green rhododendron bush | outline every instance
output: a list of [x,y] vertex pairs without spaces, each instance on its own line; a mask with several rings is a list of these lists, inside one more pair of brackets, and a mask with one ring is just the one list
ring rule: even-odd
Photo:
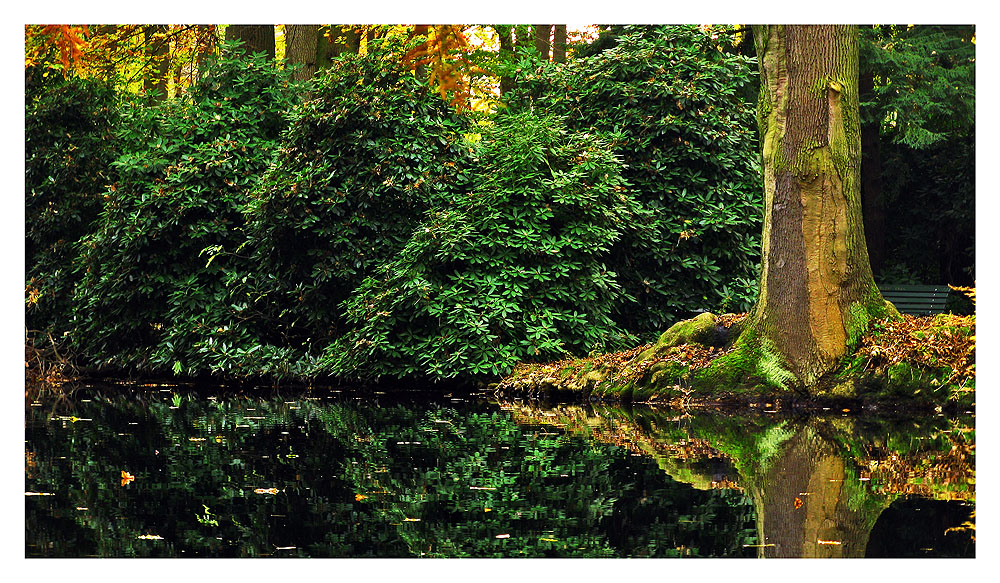
[[752,111],[742,97],[752,73],[746,58],[724,53],[698,28],[636,27],[603,52],[565,64],[532,66],[517,73],[517,87],[497,113],[457,112],[390,51],[374,43],[368,55],[341,55],[304,87],[289,82],[290,72],[261,56],[222,54],[184,94],[154,105],[131,101],[88,81],[30,83],[26,111],[27,262],[26,301],[29,325],[62,338],[75,363],[96,374],[127,373],[235,378],[479,378],[508,373],[516,363],[622,349],[695,310],[741,310],[751,301],[760,232],[759,193]]
[[354,292],[346,305],[348,318],[357,327],[328,348],[320,364],[337,375],[366,377],[415,375],[438,377],[507,373],[518,361],[551,359],[566,354],[622,346],[626,333],[611,317],[623,294],[615,275],[605,264],[613,245],[638,222],[643,211],[631,196],[620,174],[621,165],[600,136],[566,130],[559,119],[522,113],[499,116],[481,137],[474,174],[479,180],[473,191],[460,193],[429,212],[397,257],[383,265]]
[[243,206],[273,158],[276,142],[286,124],[284,115],[295,99],[285,75],[256,55],[253,59],[224,59],[210,66],[209,74],[190,91],[189,97],[154,106],[129,108],[116,137],[124,152],[112,165],[118,179],[107,187],[106,200],[95,230],[83,238],[79,263],[84,276],[76,290],[72,342],[86,364],[107,369],[197,374],[211,369],[216,343],[232,343],[240,334],[238,319],[230,305],[228,285],[241,271],[245,275],[249,264],[234,257],[210,261],[204,250],[215,247],[235,249],[244,242]]
[[78,240],[91,231],[102,210],[106,185],[115,178],[115,171],[111,164],[119,154],[119,146],[113,135],[119,120],[120,96],[110,87],[102,83],[31,68],[26,70],[25,109],[25,234],[26,326],[31,331],[47,331],[59,338],[72,318],[70,300],[80,276],[74,263],[79,253]]
[[247,255],[252,256],[253,273],[246,286],[249,322],[264,343],[310,351],[320,349],[345,330],[342,305],[363,280],[400,251],[427,210],[441,206],[465,190],[471,148],[462,135],[469,124],[408,71],[393,61],[346,55],[322,73],[312,88],[313,98],[292,112],[288,131],[283,135],[275,163],[264,175],[247,206]]
[[621,304],[614,317],[620,324],[635,332],[657,333],[697,311],[744,311],[754,303],[760,255],[762,193],[754,104],[746,98],[757,70],[750,58],[720,51],[719,42],[695,26],[627,26],[615,45],[592,57],[573,59],[564,65],[523,70],[509,105],[513,109],[532,109],[565,116],[569,129],[615,134],[611,146],[626,165],[622,173],[639,203],[648,211],[647,228],[625,235],[613,251],[610,264],[620,275],[622,288],[637,301]]

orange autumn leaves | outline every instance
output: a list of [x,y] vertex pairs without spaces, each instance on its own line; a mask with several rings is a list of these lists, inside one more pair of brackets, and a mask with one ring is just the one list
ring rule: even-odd
[[[38,34],[48,38],[49,42],[59,50],[61,63],[65,71],[70,69],[74,63],[82,58],[85,40],[88,30],[86,25],[81,26],[63,25],[44,25]],[[27,68],[37,63],[38,55],[26,53],[25,58],[25,67]],[[29,28],[27,24],[25,30],[26,38],[29,34]]]
[[976,346],[975,317],[945,314],[936,316],[918,317],[906,315],[900,321],[888,321],[884,323],[884,330],[877,334],[864,337],[857,353],[867,359],[866,368],[881,371],[902,361],[928,369],[947,367],[953,372],[944,383],[958,383],[975,378],[975,350]]
[[466,57],[473,49],[463,32],[461,25],[416,25],[413,36],[424,36],[425,40],[407,53],[402,61],[414,71],[425,66],[428,70],[430,86],[436,86],[441,98],[459,110],[466,108],[472,95],[471,74],[487,74],[484,70],[474,64]]

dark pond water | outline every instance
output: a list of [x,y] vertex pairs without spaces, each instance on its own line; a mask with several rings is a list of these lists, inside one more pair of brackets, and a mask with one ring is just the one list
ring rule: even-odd
[[740,416],[666,409],[498,402],[489,395],[425,393],[400,395],[322,391],[216,393],[173,386],[127,386],[83,387],[68,398],[32,401],[26,409],[25,556],[34,557],[956,557],[974,557],[974,417],[865,419],[842,411],[798,417],[765,411]]

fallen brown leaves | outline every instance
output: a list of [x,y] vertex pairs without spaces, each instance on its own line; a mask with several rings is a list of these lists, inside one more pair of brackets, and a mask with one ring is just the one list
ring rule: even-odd
[[975,316],[946,315],[921,317],[905,315],[901,321],[882,321],[873,333],[863,338],[856,354],[867,359],[866,369],[880,372],[897,363],[906,362],[912,365],[929,369],[947,367],[954,371],[947,383],[958,383],[975,378]]

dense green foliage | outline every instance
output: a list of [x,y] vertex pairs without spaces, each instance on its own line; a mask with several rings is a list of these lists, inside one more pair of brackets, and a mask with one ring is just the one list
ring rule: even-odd
[[294,110],[288,131],[282,138],[277,158],[250,200],[247,212],[248,253],[255,271],[247,286],[253,322],[264,343],[299,348],[322,347],[343,331],[342,303],[378,265],[396,256],[427,210],[449,200],[466,187],[469,147],[461,134],[468,123],[401,66],[390,61],[347,55],[334,61],[312,87],[313,98]]
[[77,241],[91,230],[101,211],[106,185],[116,176],[111,164],[119,150],[113,134],[118,122],[118,96],[106,84],[75,78],[64,79],[60,76],[46,76],[36,68],[26,71],[25,162],[25,234],[26,324],[30,330],[47,330],[61,336],[73,313],[68,301],[79,277],[74,264],[79,251]]
[[880,279],[886,283],[915,284],[945,282],[955,285],[975,285],[975,219],[976,213],[975,136],[971,134],[953,138],[916,150],[904,144],[882,144],[883,177],[883,198],[893,219],[886,230],[887,258]]
[[532,108],[565,116],[570,129],[605,132],[618,135],[612,145],[627,167],[622,173],[637,199],[647,210],[644,228],[625,235],[614,251],[609,267],[620,275],[624,291],[636,299],[635,304],[623,304],[615,319],[632,331],[657,332],[696,311],[743,311],[751,305],[755,295],[761,228],[761,191],[753,105],[742,99],[743,87],[752,82],[755,69],[747,58],[722,52],[711,36],[693,27],[625,27],[614,46],[595,56],[574,60],[563,67],[548,67],[525,73],[519,78],[518,95],[510,98],[511,109]]
[[894,142],[918,149],[953,138],[968,135],[975,123],[975,26],[953,26],[914,25],[900,26],[875,25],[861,28],[861,54],[862,74],[876,75],[872,100],[860,103],[864,118],[881,124],[883,136]]
[[518,361],[558,358],[566,354],[621,346],[624,332],[612,319],[613,310],[622,302],[622,292],[606,263],[611,246],[640,219],[640,211],[619,177],[620,164],[599,136],[564,131],[559,120],[525,113],[500,116],[482,135],[474,171],[479,180],[471,193],[460,193],[428,214],[401,252],[351,294],[346,313],[356,329],[328,348],[324,362],[336,375],[374,377],[418,374],[439,377],[508,373]]
[[226,284],[245,264],[228,265],[224,259],[210,263],[202,251],[213,246],[234,248],[243,242],[241,207],[271,161],[276,140],[286,124],[284,114],[295,99],[284,74],[256,58],[222,59],[190,93],[190,99],[169,102],[157,107],[131,109],[116,138],[125,152],[112,164],[119,178],[107,188],[105,205],[96,229],[83,240],[82,264],[85,273],[76,294],[73,342],[89,364],[154,372],[203,372],[210,367],[215,344],[236,333],[235,317],[229,305]]
[[862,96],[861,111],[864,122],[878,125],[881,142],[881,192],[875,204],[881,204],[892,221],[884,227],[886,259],[878,280],[888,283],[950,283],[956,285],[973,285],[975,280],[975,46],[973,26],[879,26],[861,27],[861,76],[872,76],[871,93]]

